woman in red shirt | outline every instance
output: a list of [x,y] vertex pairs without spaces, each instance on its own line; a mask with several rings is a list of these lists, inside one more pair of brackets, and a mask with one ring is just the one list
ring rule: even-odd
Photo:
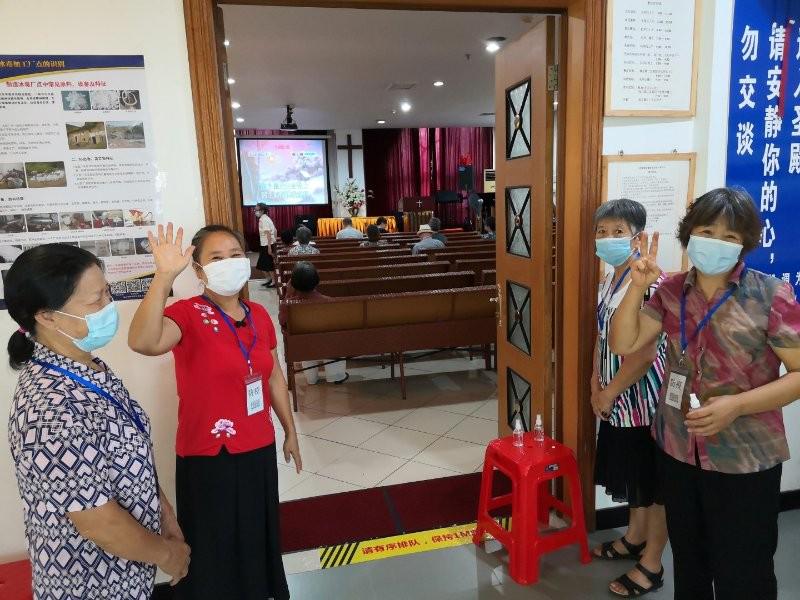
[[[176,589],[176,597],[191,600],[229,598],[240,600],[289,599],[280,546],[278,485],[275,440],[270,408],[274,409],[287,435],[282,449],[287,462],[293,457],[298,473],[302,464],[284,376],[277,359],[275,330],[268,314],[262,305],[241,300],[238,295],[251,275],[241,236],[224,226],[212,225],[199,230],[188,249],[182,250],[183,231],[179,228],[173,241],[173,224],[158,227],[158,237],[148,234],[156,265],[156,275],[130,326],[129,344],[133,350],[148,356],[174,353],[179,402],[176,447],[176,487],[178,518],[193,555],[188,575]],[[203,294],[165,307],[174,279],[191,263],[206,289]]]

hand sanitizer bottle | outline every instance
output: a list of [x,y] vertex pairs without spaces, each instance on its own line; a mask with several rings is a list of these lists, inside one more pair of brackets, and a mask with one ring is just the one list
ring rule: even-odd
[[521,418],[518,414],[514,419],[513,436],[513,445],[516,447],[523,447],[523,439],[524,431]]
[[541,414],[536,414],[535,424],[533,430],[533,437],[535,442],[542,443],[545,438],[545,434]]

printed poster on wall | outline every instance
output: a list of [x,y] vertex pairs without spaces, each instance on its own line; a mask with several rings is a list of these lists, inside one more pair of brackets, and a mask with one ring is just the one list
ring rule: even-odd
[[770,1],[736,2],[734,17],[731,53],[731,75],[728,126],[728,143],[727,184],[744,187],[753,198],[762,220],[761,245],[746,259],[750,267],[776,276],[794,285],[796,292],[800,291],[800,245],[797,238],[800,225],[800,108],[800,2]]
[[[64,243],[84,248],[102,259],[115,299],[138,299],[144,295],[152,279],[154,264],[146,233],[158,220],[160,205],[148,105],[143,56],[0,55],[0,272],[3,282],[14,259],[29,248],[46,243]],[[0,283],[0,304],[5,295]]]

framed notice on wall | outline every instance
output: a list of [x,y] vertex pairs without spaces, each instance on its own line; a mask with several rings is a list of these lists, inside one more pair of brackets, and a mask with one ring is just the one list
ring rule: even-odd
[[610,116],[663,116],[674,117],[693,116],[695,112],[700,6],[700,0],[608,0],[605,115]]
[[687,269],[687,261],[676,235],[679,223],[693,197],[696,153],[671,153],[670,154],[614,155],[603,157],[603,202],[610,199],[627,198],[641,202],[647,210],[647,233],[660,232],[658,264],[665,272],[677,272]]

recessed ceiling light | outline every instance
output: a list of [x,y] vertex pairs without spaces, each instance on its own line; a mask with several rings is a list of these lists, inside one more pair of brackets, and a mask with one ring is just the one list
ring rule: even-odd
[[225,39],[223,43],[225,47],[228,47],[230,45],[230,41],[227,39]]
[[501,44],[506,41],[506,38],[501,36],[498,36],[487,39],[485,47],[487,52],[494,53],[498,51],[501,47]]
[[233,78],[228,78],[227,81],[229,85],[232,85],[236,83],[236,80]]
[[231,103],[231,107],[234,109],[238,109],[242,106],[241,105],[239,102],[235,101],[232,102]]
[[237,123],[242,123],[246,120],[242,117],[237,117],[236,120]]
[[411,110],[412,106],[409,102],[402,102],[400,105],[400,109],[404,112],[408,112]]
[[444,82],[440,80],[438,80],[433,83],[433,85],[436,87],[440,87],[444,86]]
[[381,119],[382,120],[377,120],[376,123],[380,125],[386,124],[386,121]]

